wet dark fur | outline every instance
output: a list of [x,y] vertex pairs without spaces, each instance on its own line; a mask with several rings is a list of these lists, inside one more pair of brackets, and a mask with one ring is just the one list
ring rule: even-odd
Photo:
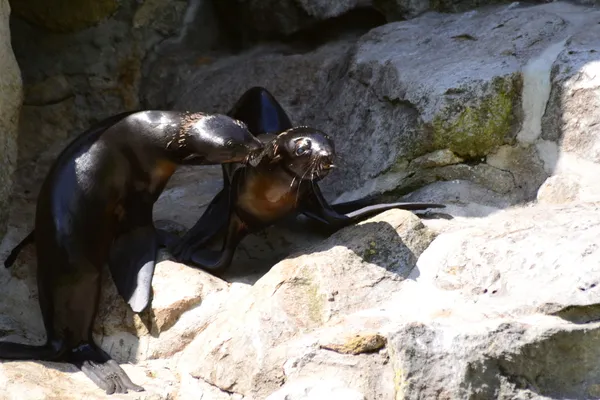
[[[156,252],[160,244],[152,219],[152,207],[178,165],[195,165],[245,161],[250,154],[262,148],[262,144],[250,134],[242,123],[221,115],[209,116],[167,111],[145,111],[119,114],[101,122],[80,135],[66,147],[53,164],[40,190],[36,207],[35,229],[12,253],[23,247],[23,242],[35,240],[37,252],[37,280],[40,306],[47,335],[47,343],[40,347],[0,341],[0,359],[65,361],[75,364],[93,381],[108,393],[144,390],[132,382],[118,364],[96,346],[92,338],[92,325],[97,312],[100,290],[102,268],[107,262],[118,290],[136,312],[144,310],[149,302]],[[11,253],[7,266],[15,259]]]
[[[238,243],[246,235],[264,228],[288,216],[301,213],[316,221],[331,231],[336,230],[386,210],[397,208],[412,210],[446,207],[440,204],[426,203],[398,203],[374,204],[373,199],[364,199],[330,206],[323,196],[317,182],[324,178],[334,166],[335,152],[334,143],[328,135],[316,129],[308,127],[292,127],[289,117],[270,93],[265,88],[255,87],[247,91],[228,114],[245,122],[253,133],[266,144],[263,154],[251,165],[240,165],[232,164],[223,166],[224,187],[215,197],[199,220],[181,239],[169,245],[172,253],[178,261],[194,265],[218,275],[229,267]],[[297,154],[298,146],[308,144],[310,153]],[[213,251],[206,247],[221,242],[221,251]]]

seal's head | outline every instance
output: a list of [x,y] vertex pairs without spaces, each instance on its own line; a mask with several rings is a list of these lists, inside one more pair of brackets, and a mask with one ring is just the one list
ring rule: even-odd
[[323,179],[330,171],[334,166],[335,151],[334,144],[330,137],[323,132],[313,128],[302,126],[292,128],[279,134],[276,139],[271,142],[272,160],[278,160],[287,171],[300,179],[317,181]]
[[[214,114],[210,115],[203,115],[193,121],[190,121],[184,135],[185,146],[190,152],[192,156],[196,155],[202,158],[204,163],[212,163],[217,164],[235,162],[246,162],[260,152],[263,148],[263,143],[250,133],[245,124],[240,121],[221,114]],[[185,128],[186,121],[183,125]]]

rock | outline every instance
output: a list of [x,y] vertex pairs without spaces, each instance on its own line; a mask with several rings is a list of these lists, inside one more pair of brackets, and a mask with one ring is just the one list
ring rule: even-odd
[[3,161],[0,170],[0,238],[5,234],[8,217],[9,198],[13,187],[13,174],[16,168],[17,152],[17,130],[19,115],[23,97],[21,74],[11,46],[11,35],[9,24],[10,7],[7,0],[0,0],[0,56],[0,73],[2,77],[0,81],[0,133],[0,157]]
[[596,93],[600,84],[594,69],[597,63],[597,54],[600,50],[600,42],[595,35],[600,32],[598,25],[594,24],[570,37],[552,67],[552,87],[545,113],[542,120],[542,137],[548,141],[559,142],[556,159],[551,172],[553,176],[539,189],[538,200],[548,202],[588,201],[600,199],[600,192],[597,188],[597,177],[600,170],[600,143],[597,139],[599,121],[595,110],[599,104]]
[[386,342],[385,338],[377,333],[369,332],[358,334],[352,336],[348,335],[336,343],[330,343],[320,344],[321,348],[335,351],[339,353],[356,355],[357,354],[373,352],[379,350],[385,346]]
[[421,168],[426,168],[439,167],[462,163],[463,159],[457,156],[451,151],[448,149],[442,149],[426,154],[422,156],[418,157],[411,161],[411,167],[416,169]]
[[[49,399],[78,400],[82,398],[93,400],[107,399],[104,391],[96,387],[83,373],[73,366],[63,363],[41,362],[29,362],[8,362],[0,364],[0,386],[2,390],[1,398],[8,400],[28,398],[44,400]],[[160,363],[143,365],[123,365],[122,367],[134,382],[144,387],[145,391],[111,395],[110,399],[165,400],[170,399],[177,390],[177,377]]]
[[[227,111],[245,90],[254,85],[264,86],[275,95],[296,123],[318,127],[333,135],[340,158],[339,167],[323,184],[326,195],[347,200],[395,190],[404,193],[439,179],[467,179],[502,194],[512,203],[535,199],[536,191],[549,174],[543,169],[536,147],[528,148],[519,141],[534,134],[546,100],[536,95],[535,73],[543,63],[550,76],[549,65],[561,48],[553,45],[564,40],[576,25],[560,16],[565,12],[583,12],[562,4],[555,7],[495,7],[463,14],[449,15],[430,13],[408,21],[387,24],[373,29],[361,37],[345,35],[307,52],[291,45],[265,45],[234,55],[217,57],[199,65],[197,56],[178,57],[179,64],[169,75],[158,65],[155,72],[174,84],[163,88],[144,87],[144,99],[168,98],[164,104],[180,110],[196,107],[215,112]],[[421,173],[432,162],[419,159],[427,154],[437,157],[452,154],[470,165],[457,164],[457,159],[432,161],[452,165],[444,169]],[[472,164],[485,163],[489,158],[497,164],[473,168]]]
[[458,291],[467,298],[486,308],[490,316],[500,309],[502,313],[528,314],[536,312],[548,312],[570,306],[589,306],[598,300],[598,292],[594,288],[600,250],[594,238],[600,229],[600,218],[596,214],[599,209],[598,203],[586,203],[578,205],[550,205],[503,211],[484,219],[474,220],[461,229],[439,235],[419,259],[420,278],[443,290]]
[[53,0],[49,1],[41,0],[14,0],[10,2],[14,10],[15,14],[32,23],[51,31],[60,32],[73,32],[78,31],[96,24],[115,12],[119,6],[118,0],[104,0],[89,2],[84,2],[69,0]]
[[541,203],[550,203],[559,204],[566,203],[578,200],[580,197],[581,186],[577,176],[563,174],[549,177],[539,189],[537,196],[537,200]]
[[[167,2],[154,0],[142,2],[131,0],[120,1],[106,0],[94,2],[76,2],[65,0],[39,1],[35,0],[19,1],[12,2],[21,12],[11,22],[14,52],[21,67],[26,87],[25,107],[20,119],[25,122],[19,128],[19,136],[27,138],[19,154],[19,165],[35,160],[41,150],[82,132],[95,122],[123,111],[141,108],[138,95],[144,60],[152,57],[153,49],[164,40],[179,35],[186,8],[186,1]],[[27,23],[34,19],[36,24]]]
[[366,400],[366,397],[361,393],[355,390],[346,387],[339,382],[333,381],[311,380],[304,382],[295,382],[290,385],[284,385],[281,389],[267,397],[266,400],[280,400],[329,399]]
[[324,0],[279,1],[267,0],[253,0],[249,1],[230,0],[219,3],[219,16],[231,25],[248,32],[271,36],[278,34],[288,35],[310,27],[319,21],[323,21],[337,17],[354,9],[367,7],[371,4],[371,0],[347,0],[332,2]]
[[[276,265],[256,283],[241,301],[230,303],[231,307],[217,316],[215,321],[204,329],[184,351],[179,362],[181,373],[189,373],[227,391],[261,398],[277,389],[283,378],[280,366],[294,354],[305,351],[306,344],[285,344],[297,335],[313,331],[339,316],[374,305],[391,295],[410,272],[418,256],[434,237],[411,212],[392,210],[352,227],[345,228],[318,245],[295,257],[289,258]],[[358,340],[359,344],[349,346],[352,350],[380,347],[380,339],[370,333],[371,340]],[[365,363],[373,362],[381,366],[381,356],[364,354]],[[367,385],[372,390],[373,381],[363,378],[358,385]],[[340,354],[340,363],[348,356]]]

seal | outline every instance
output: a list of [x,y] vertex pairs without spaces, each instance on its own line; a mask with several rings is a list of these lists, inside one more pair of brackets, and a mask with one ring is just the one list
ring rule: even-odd
[[225,115],[166,111],[144,111],[119,114],[98,123],[77,137],[65,148],[52,165],[41,187],[36,206],[35,230],[27,237],[35,241],[37,252],[37,280],[40,306],[47,335],[46,344],[38,346],[0,341],[0,359],[62,361],[73,363],[108,394],[144,390],[129,379],[121,367],[95,344],[92,337],[92,326],[98,307],[102,268],[107,261],[116,287],[136,313],[145,309],[149,302],[156,252],[161,242],[152,220],[152,208],[171,176],[179,165],[199,165],[242,162],[264,146],[247,129],[243,123]]
[[[381,212],[395,208],[410,210],[421,210],[431,208],[445,208],[443,204],[398,202],[394,203],[376,204],[374,197],[330,205],[322,194],[318,184],[334,168],[335,150],[333,141],[325,132],[306,126],[292,127],[289,117],[273,96],[263,87],[253,87],[246,92],[228,113],[231,117],[244,121],[250,129],[265,145],[261,155],[247,165],[233,164],[223,165],[224,187],[214,198],[196,224],[179,240],[171,238],[168,246],[175,259],[218,275],[229,267],[238,243],[248,234],[255,232],[294,214],[303,214],[331,232]],[[221,246],[219,251],[208,249],[214,245]]]

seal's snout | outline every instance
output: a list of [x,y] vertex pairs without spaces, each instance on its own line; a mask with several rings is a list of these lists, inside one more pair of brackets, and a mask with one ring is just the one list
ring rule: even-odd
[[332,156],[329,154],[324,154],[326,155],[321,155],[319,162],[321,169],[327,171],[334,168],[335,167]]

